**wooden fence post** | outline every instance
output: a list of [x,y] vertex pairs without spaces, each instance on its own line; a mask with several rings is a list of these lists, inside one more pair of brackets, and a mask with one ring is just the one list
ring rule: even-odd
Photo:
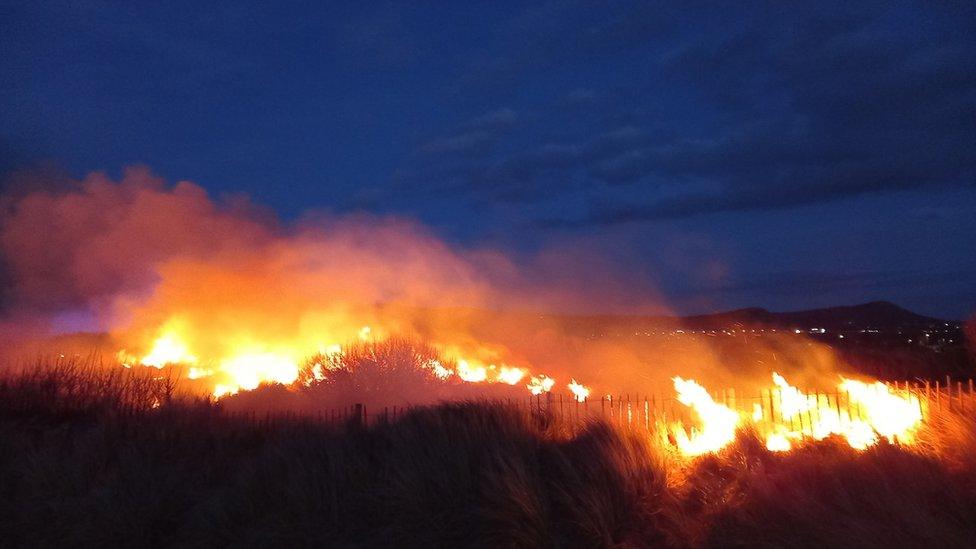
[[358,426],[364,426],[364,406],[360,403],[356,403],[354,406],[353,418],[352,419],[352,424]]

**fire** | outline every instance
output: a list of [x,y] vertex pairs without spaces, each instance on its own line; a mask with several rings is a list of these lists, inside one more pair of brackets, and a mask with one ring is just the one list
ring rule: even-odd
[[555,380],[545,375],[538,376],[533,376],[530,381],[527,387],[532,395],[538,395],[549,392],[555,384]]
[[790,450],[792,446],[787,436],[781,433],[771,433],[767,438],[766,447],[769,451],[778,452]]
[[197,362],[197,357],[191,354],[186,345],[175,332],[168,332],[156,339],[150,352],[140,360],[140,364],[160,368],[168,364],[189,364]]
[[477,365],[472,365],[467,360],[461,359],[457,361],[457,374],[463,381],[476,383],[486,381],[488,376],[486,367]]
[[[917,397],[908,393],[897,394],[880,382],[871,384],[844,378],[838,386],[838,396],[832,404],[825,394],[805,395],[787,382],[783,376],[774,372],[773,377],[780,402],[782,421],[774,427],[775,431],[767,436],[767,446],[772,450],[789,450],[792,446],[788,440],[801,440],[805,438],[820,440],[832,435],[843,436],[853,448],[864,449],[874,444],[882,437],[892,442],[910,443],[922,419],[921,405]],[[838,399],[840,394],[846,394],[849,400],[847,408],[842,411]]]
[[316,363],[312,365],[311,372],[311,376],[303,382],[307,386],[311,385],[312,383],[322,381],[326,379],[324,372],[324,369],[321,363]]
[[[679,401],[694,410],[702,425],[689,436],[681,424],[675,426],[675,439],[682,454],[692,456],[718,451],[735,440],[736,429],[744,421],[750,421],[765,436],[767,449],[776,452],[788,451],[805,440],[822,440],[832,435],[842,437],[853,449],[864,450],[883,438],[893,443],[911,444],[923,419],[923,409],[919,398],[910,392],[893,390],[881,382],[868,383],[842,378],[832,401],[825,393],[806,394],[788,383],[782,375],[773,372],[773,387],[768,393],[771,398],[770,405],[774,412],[766,413],[762,404],[754,404],[750,415],[715,402],[705,389],[696,382],[676,377],[674,381]],[[843,408],[840,403],[842,394],[849,400]]]
[[429,359],[424,364],[424,366],[434,373],[435,376],[441,379],[445,379],[453,375],[453,372],[442,364],[439,360],[433,359]]
[[324,355],[337,355],[342,353],[342,347],[337,344],[329,344],[331,345],[321,346],[320,345],[319,352]]
[[586,400],[590,393],[590,389],[583,385],[578,383],[575,379],[572,379],[568,386],[567,386],[575,398],[578,402],[582,402]]
[[914,394],[895,394],[886,384],[879,382],[868,384],[854,380],[844,379],[840,386],[863,411],[866,423],[880,436],[892,442],[912,443],[915,431],[923,419],[920,401]]
[[[693,380],[675,376],[672,380],[679,402],[691,409],[695,422],[688,426],[676,421],[668,426],[679,452],[686,456],[696,456],[719,451],[732,443],[743,426],[750,426],[763,436],[768,451],[785,452],[807,442],[837,437],[856,449],[863,450],[883,440],[899,444],[913,444],[925,412],[921,400],[909,391],[893,389],[883,383],[841,378],[831,393],[805,392],[790,384],[784,376],[773,371],[771,385],[762,391],[759,403],[742,398],[743,409],[736,408],[735,399],[717,402],[704,386]],[[305,345],[304,341],[270,340],[264,342],[236,334],[229,334],[215,344],[198,350],[190,344],[200,340],[179,317],[173,317],[159,329],[146,354],[140,360],[122,350],[118,355],[120,364],[128,368],[136,364],[157,368],[175,365],[187,367],[187,377],[199,384],[212,386],[211,393],[216,399],[252,390],[266,382],[299,387],[327,380],[331,370],[339,368],[344,351],[341,345],[326,341]],[[432,345],[447,361],[417,356],[419,366],[446,382],[454,377],[466,383],[523,385],[532,396],[551,392],[557,384],[554,378],[526,367],[499,362],[503,352],[495,347],[474,345],[466,347]],[[351,324],[358,327],[339,332],[367,345],[385,340],[390,332],[369,325]],[[590,388],[572,378],[565,386],[577,402],[585,402],[591,393]],[[300,366],[308,355],[302,351],[306,349],[318,349],[320,358],[308,366],[299,384]],[[628,406],[627,418],[634,412]]]
[[740,416],[736,411],[715,402],[704,387],[692,380],[687,380],[674,376],[673,381],[680,402],[693,409],[701,422],[701,429],[693,429],[690,436],[681,425],[674,430],[678,447],[684,455],[695,456],[720,450],[735,439],[736,430],[740,422]]
[[187,377],[192,380],[199,379],[211,376],[214,374],[213,370],[208,369],[204,368],[194,367],[190,367],[187,373]]
[[[202,360],[191,350],[188,325],[175,317],[164,325],[141,360],[122,350],[117,355],[120,365],[130,367],[134,364],[159,368],[169,365],[189,366],[187,377],[192,380],[211,379],[212,387],[211,394],[216,398],[237,394],[242,390],[253,390],[263,383],[277,383],[289,385],[297,382],[302,358],[311,354],[301,352],[301,342],[279,342],[275,345],[255,341],[250,337],[231,334],[225,335],[207,349],[227,350]],[[490,363],[469,356],[496,356],[500,353],[494,348],[475,348],[470,354],[453,345],[435,347],[452,361],[445,363],[435,359],[417,356],[419,367],[428,369],[437,378],[444,380],[454,376],[467,383],[497,383],[515,386],[530,378],[526,387],[532,396],[551,391],[555,385],[555,380],[544,374],[532,375],[527,367]],[[338,344],[321,342],[309,348],[317,350],[322,359],[311,364],[299,385],[309,386],[327,379],[329,370],[336,367],[343,354],[343,347]],[[351,331],[357,341],[376,344],[386,339],[388,332],[366,325]],[[590,391],[574,379],[569,385],[569,389],[581,402]]]
[[[473,360],[457,359],[457,374],[463,381],[474,383],[482,382],[495,383],[502,383],[510,385],[516,385],[526,376],[526,370],[522,368],[507,365],[497,366],[495,364],[483,365]],[[441,378],[448,377],[445,375],[436,374]]]
[[498,380],[503,383],[510,385],[516,385],[526,374],[524,370],[520,368],[507,366],[502,366],[499,371],[498,376]]
[[299,368],[297,362],[285,355],[271,352],[252,352],[235,356],[222,361],[220,367],[232,379],[232,384],[224,385],[223,390],[235,393],[240,389],[251,390],[256,388],[263,382],[274,382],[284,384],[290,384],[298,378]]

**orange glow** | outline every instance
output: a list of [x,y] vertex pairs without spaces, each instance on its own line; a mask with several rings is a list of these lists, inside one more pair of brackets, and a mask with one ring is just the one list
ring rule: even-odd
[[502,366],[499,371],[498,376],[498,380],[503,383],[510,385],[516,385],[526,374],[524,370],[520,368],[507,366]]
[[142,365],[160,368],[168,364],[191,364],[197,362],[197,357],[190,353],[187,346],[183,341],[180,332],[181,325],[175,321],[169,323],[163,330],[162,334],[156,339],[150,352],[139,361]]
[[865,421],[877,434],[891,442],[911,443],[914,439],[914,435],[923,418],[921,405],[917,396],[903,391],[895,392],[882,382],[870,384],[845,378],[840,385],[840,389],[847,392],[852,400],[863,410]]
[[675,434],[678,447],[682,454],[689,456],[695,456],[720,450],[733,441],[740,419],[739,415],[736,411],[715,402],[704,387],[692,380],[687,380],[674,376],[673,381],[680,402],[693,409],[700,422],[700,426],[693,428],[690,435],[681,425],[675,427]]
[[590,393],[590,389],[580,384],[573,378],[567,386],[575,398],[578,402],[582,402],[586,400]]
[[470,364],[468,361],[462,359],[457,361],[457,374],[463,381],[476,383],[486,381],[487,379],[487,369],[483,366]]
[[252,352],[231,357],[221,362],[220,369],[231,377],[233,384],[229,386],[235,394],[239,389],[252,390],[258,387],[262,382],[274,382],[284,384],[290,384],[298,378],[298,364],[292,359],[284,355],[271,352]]
[[[745,401],[743,410],[736,409],[734,402],[717,403],[701,383],[680,377],[672,378],[678,401],[692,410],[694,420],[689,426],[677,421],[668,426],[681,455],[696,456],[722,450],[735,440],[737,429],[749,424],[761,434],[769,451],[786,452],[806,442],[837,436],[856,449],[866,449],[883,439],[897,444],[912,444],[923,417],[924,407],[916,395],[880,383],[841,378],[830,397],[825,393],[807,393],[790,384],[785,377],[773,371],[772,384],[763,390],[763,403]],[[305,386],[328,379],[329,371],[338,367],[345,352],[340,344],[316,337],[272,338],[260,342],[242,332],[197,334],[183,318],[175,315],[161,325],[143,357],[137,359],[124,350],[118,353],[119,363],[127,368],[137,364],[160,369],[170,365],[186,367],[186,377],[205,387],[215,399],[252,390],[266,383]],[[417,364],[445,382],[455,377],[466,383],[523,385],[532,396],[547,393],[556,388],[556,379],[529,368],[494,361],[504,354],[496,348],[475,343],[463,347],[459,345],[433,346],[447,361],[427,357]],[[336,332],[368,345],[386,340],[391,332],[379,327],[351,322],[344,324],[333,322]],[[585,402],[592,390],[572,377],[565,387],[577,402]],[[317,350],[321,359],[309,365],[298,384],[300,366],[310,354],[308,350]],[[633,418],[633,410],[627,409],[628,424]]]
[[527,387],[532,395],[538,395],[549,392],[555,384],[555,380],[545,375],[538,376],[533,376],[530,381]]

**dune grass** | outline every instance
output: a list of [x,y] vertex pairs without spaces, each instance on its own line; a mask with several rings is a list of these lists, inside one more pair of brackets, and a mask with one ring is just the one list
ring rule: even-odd
[[149,369],[100,369],[93,363],[67,361],[29,369],[0,381],[0,537],[6,546],[71,545],[152,545],[514,546],[525,547],[564,546],[964,546],[976,533],[976,421],[953,411],[935,412],[916,447],[906,449],[884,444],[859,452],[831,439],[783,454],[768,453],[756,435],[747,432],[720,454],[685,461],[652,434],[593,421],[584,426],[564,424],[558,418],[481,400],[413,409],[394,421],[369,426],[301,420],[266,422],[227,414],[214,403],[177,394],[172,381]]

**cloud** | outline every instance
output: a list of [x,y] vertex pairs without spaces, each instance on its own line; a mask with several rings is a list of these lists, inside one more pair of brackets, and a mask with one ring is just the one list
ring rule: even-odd
[[[452,164],[454,192],[495,200],[543,203],[557,195],[595,197],[589,215],[544,220],[546,226],[585,225],[687,217],[721,212],[780,209],[834,201],[874,193],[976,184],[976,117],[976,40],[958,7],[866,6],[847,11],[819,5],[797,11],[747,7],[733,14],[692,7],[677,10],[654,6],[563,19],[544,10],[528,14],[517,29],[528,42],[517,63],[504,63],[522,79],[543,78],[548,68],[566,65],[588,70],[602,63],[626,63],[649,77],[621,83],[610,76],[600,90],[579,87],[554,97],[532,124],[506,136],[509,145],[479,148],[478,162]],[[445,157],[448,143],[476,148],[480,141],[443,142]],[[573,103],[573,120],[564,120],[567,101]],[[424,169],[439,170],[435,158]],[[574,36],[573,47],[563,38]]]
[[458,157],[478,158],[486,156],[493,151],[501,139],[520,123],[519,115],[513,109],[501,108],[467,121],[462,124],[453,132],[447,135],[431,139],[421,144],[419,151],[426,155],[449,158]]
[[425,151],[431,154],[431,161],[420,168],[404,175],[404,182],[429,181],[440,182],[440,189],[476,197],[486,201],[532,202],[551,194],[553,190],[564,189],[579,173],[593,171],[599,163],[617,156],[634,147],[648,142],[652,138],[643,129],[632,126],[620,126],[595,135],[580,143],[546,143],[498,157],[480,156],[476,159],[471,155],[458,161],[461,150],[445,151],[450,145],[460,149],[464,145],[480,143],[474,140],[480,133],[454,135],[428,144],[436,144],[437,148],[428,147]]

